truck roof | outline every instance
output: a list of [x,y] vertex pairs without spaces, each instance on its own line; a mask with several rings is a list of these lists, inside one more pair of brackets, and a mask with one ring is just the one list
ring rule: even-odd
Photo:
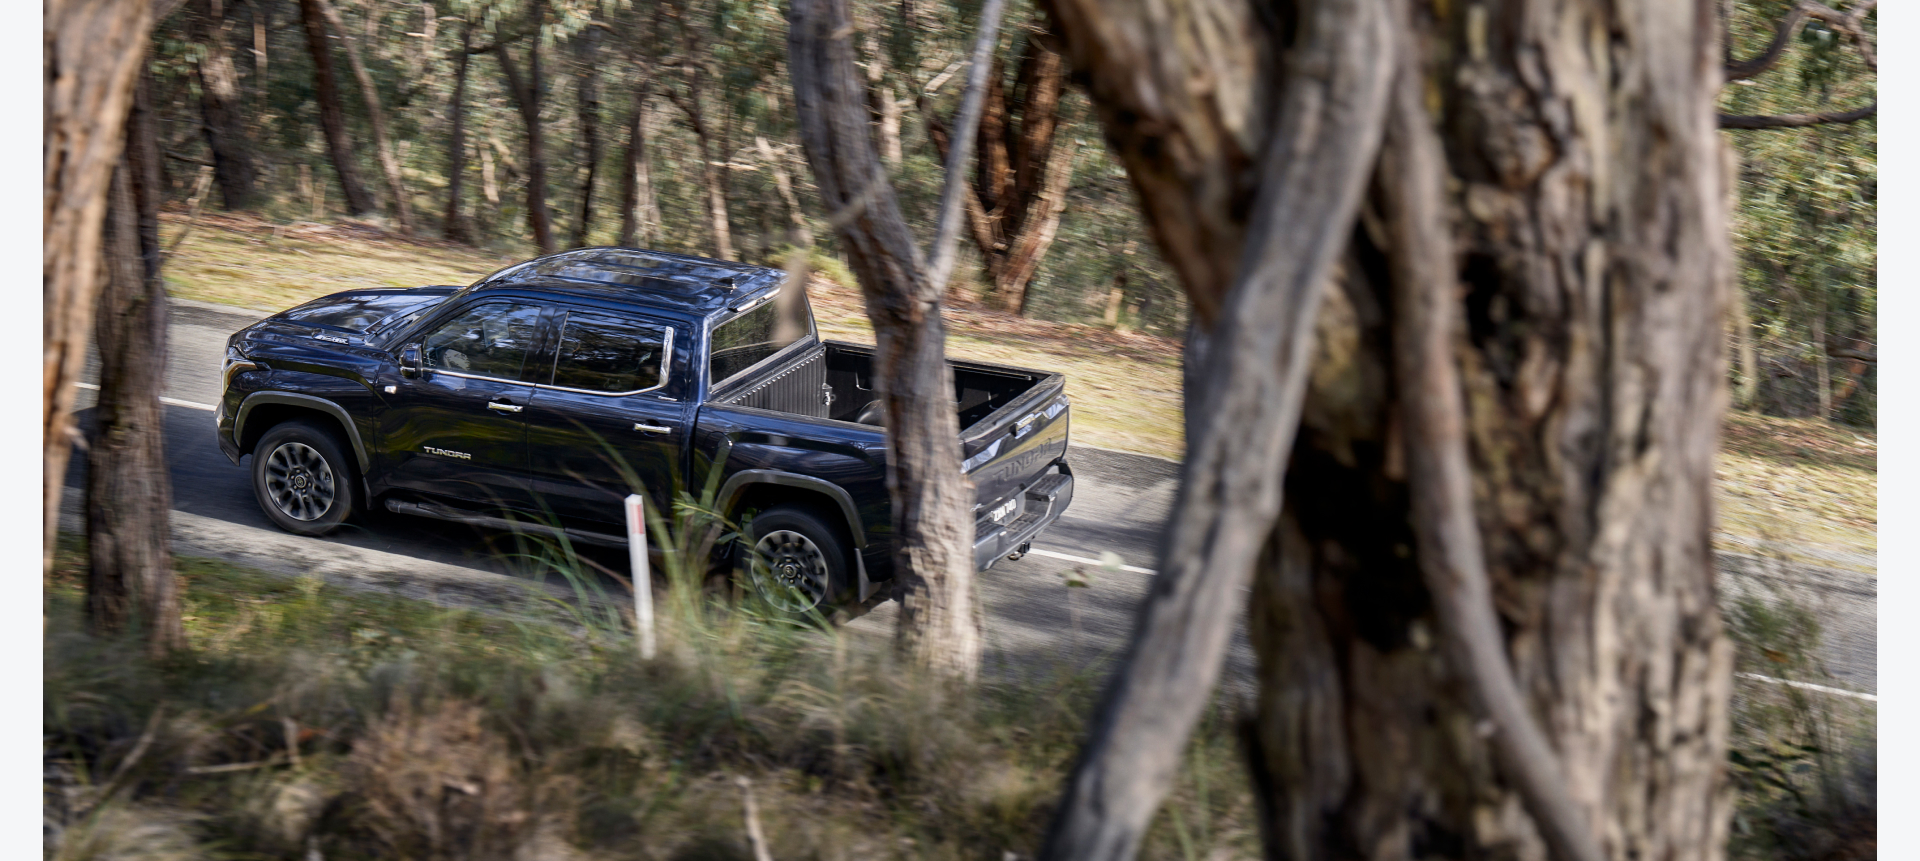
[[496,289],[531,288],[601,300],[616,300],[706,317],[743,304],[783,283],[787,274],[781,269],[658,251],[618,247],[594,247],[569,250],[506,267],[474,283],[474,292]]

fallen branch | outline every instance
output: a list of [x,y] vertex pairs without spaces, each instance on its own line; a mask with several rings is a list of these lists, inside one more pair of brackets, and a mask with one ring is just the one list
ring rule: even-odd
[[1824,124],[1846,124],[1873,117],[1877,114],[1877,101],[1849,111],[1775,115],[1719,115],[1719,127],[1725,129],[1765,130],[1803,127]]
[[735,782],[743,791],[745,825],[749,842],[755,861],[772,861],[765,837],[760,825],[757,808],[752,791],[750,780],[743,776],[735,776]]

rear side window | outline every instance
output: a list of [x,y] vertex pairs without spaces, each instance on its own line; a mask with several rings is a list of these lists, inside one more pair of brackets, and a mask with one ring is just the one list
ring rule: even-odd
[[811,331],[812,316],[804,291],[790,286],[772,300],[717,326],[713,331],[709,365],[710,385],[717,388],[728,379],[807,336]]
[[660,387],[665,381],[665,356],[671,345],[671,329],[664,326],[599,314],[570,312],[566,318],[551,383],[555,387],[599,393],[620,394],[639,392]]

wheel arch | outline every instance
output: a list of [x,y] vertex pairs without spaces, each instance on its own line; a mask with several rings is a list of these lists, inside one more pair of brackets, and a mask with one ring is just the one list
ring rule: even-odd
[[776,470],[752,469],[736,473],[728,478],[717,495],[718,506],[730,519],[748,507],[759,508],[782,503],[799,503],[811,505],[829,516],[838,515],[838,520],[846,529],[856,557],[866,547],[867,539],[851,496],[845,489],[823,479]]
[[283,392],[257,392],[247,396],[236,412],[234,427],[234,440],[243,454],[249,453],[268,430],[289,420],[306,417],[320,417],[325,424],[337,427],[350,447],[362,478],[366,475],[371,465],[368,453],[355,424],[344,408],[333,402],[316,396]]

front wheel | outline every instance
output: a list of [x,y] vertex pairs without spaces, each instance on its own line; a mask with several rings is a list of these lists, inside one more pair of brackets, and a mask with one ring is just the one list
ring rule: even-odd
[[333,531],[349,517],[357,507],[356,483],[352,467],[335,435],[317,424],[297,419],[271,428],[260,440],[253,452],[253,488],[263,512],[280,528],[300,535],[319,536]]
[[760,512],[751,519],[748,531],[751,544],[741,548],[738,568],[744,580],[776,610],[797,616],[816,611],[826,613],[839,604],[849,590],[849,552],[840,530],[812,511],[798,506],[780,505]]

